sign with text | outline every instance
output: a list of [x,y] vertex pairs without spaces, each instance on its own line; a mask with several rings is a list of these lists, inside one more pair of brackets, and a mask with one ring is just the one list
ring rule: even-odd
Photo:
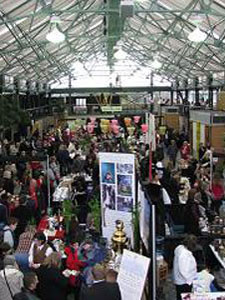
[[101,106],[102,113],[103,112],[121,112],[122,110],[122,106]]
[[149,267],[150,259],[146,257],[130,251],[124,250],[122,257],[120,268],[117,281],[120,287],[122,299],[137,300],[141,300]]

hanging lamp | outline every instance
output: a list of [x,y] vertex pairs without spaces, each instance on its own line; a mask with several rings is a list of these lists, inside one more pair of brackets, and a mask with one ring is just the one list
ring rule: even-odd
[[195,31],[193,31],[188,35],[188,39],[193,42],[199,43],[200,42],[204,42],[206,40],[207,36],[207,34],[205,32],[201,31],[199,27],[198,26],[193,30]]
[[46,38],[49,42],[57,44],[63,42],[65,39],[65,34],[61,32],[58,28],[58,26],[61,22],[60,18],[57,16],[52,16],[50,20],[50,31],[47,33]]

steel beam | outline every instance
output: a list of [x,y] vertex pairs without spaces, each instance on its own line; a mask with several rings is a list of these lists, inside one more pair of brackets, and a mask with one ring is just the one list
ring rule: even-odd
[[72,93],[80,94],[99,93],[116,93],[135,92],[146,92],[148,93],[160,91],[160,92],[165,91],[171,92],[171,87],[167,86],[155,86],[151,87],[149,86],[147,87],[107,87],[87,88],[73,88],[69,89],[69,88],[56,89],[52,89],[51,92],[52,96],[54,94],[74,94]]

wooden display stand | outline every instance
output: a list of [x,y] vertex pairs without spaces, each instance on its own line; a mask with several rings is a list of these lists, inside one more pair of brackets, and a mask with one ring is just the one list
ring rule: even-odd
[[225,112],[213,111],[200,111],[194,110],[190,112],[190,129],[191,135],[190,139],[195,157],[197,157],[198,148],[200,143],[206,144],[208,143],[214,148],[214,152],[220,154],[224,154],[225,144]]
[[177,131],[179,131],[179,114],[173,114],[167,113],[169,114],[165,114],[164,117],[164,123],[167,127],[175,129]]
[[157,267],[157,285],[158,287],[162,285],[167,279],[168,275],[168,265],[164,260],[163,263],[158,266]]
[[175,106],[162,106],[161,109],[161,114],[163,117],[163,125],[167,126],[168,128],[172,128],[177,131],[181,130],[180,129],[180,121],[179,108]]
[[225,91],[220,91],[222,92],[219,92],[217,104],[217,110],[220,111],[225,111]]

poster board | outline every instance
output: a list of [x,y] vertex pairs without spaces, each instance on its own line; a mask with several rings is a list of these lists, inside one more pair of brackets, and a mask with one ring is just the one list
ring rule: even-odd
[[125,227],[125,231],[128,237],[132,240],[133,236],[132,223],[132,211],[135,205],[135,158],[134,154],[116,153],[108,153],[102,152],[99,153],[100,173],[101,208],[102,214],[102,232],[104,237],[110,240],[115,230],[115,224],[116,220],[123,220]]
[[118,276],[117,281],[120,287],[122,299],[137,300],[141,300],[149,267],[150,259],[146,257],[130,251],[124,250],[122,257],[120,268]]

